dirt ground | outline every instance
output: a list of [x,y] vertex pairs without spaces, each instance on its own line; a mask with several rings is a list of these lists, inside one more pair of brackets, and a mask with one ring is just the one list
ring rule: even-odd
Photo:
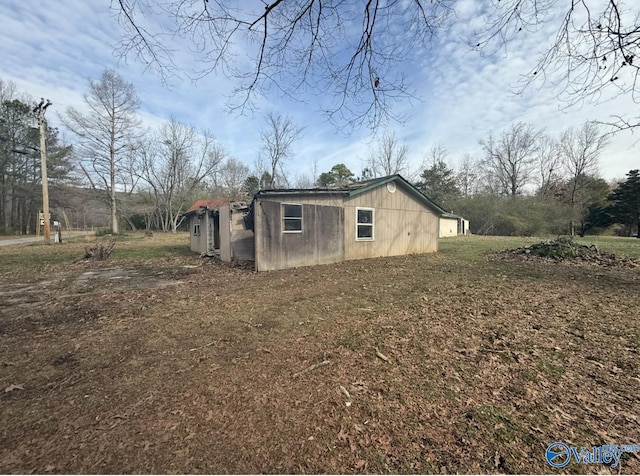
[[0,473],[640,473],[640,453],[624,454],[620,467],[571,463],[560,471],[548,466],[544,450],[555,440],[582,447],[605,444],[640,444],[640,269],[475,259],[451,250],[434,254],[359,261],[259,274],[192,256],[134,262],[116,258],[100,263],[60,263],[29,274],[0,271]]

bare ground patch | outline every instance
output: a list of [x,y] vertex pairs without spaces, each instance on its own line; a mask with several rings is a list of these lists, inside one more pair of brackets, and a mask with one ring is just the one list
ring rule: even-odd
[[[472,265],[441,254],[360,261],[260,274],[187,257],[130,268],[124,262],[52,267],[57,279],[34,280],[22,294],[10,279],[2,277],[0,313],[0,471],[5,472],[225,473],[229,472],[374,473],[549,473],[543,452],[548,444],[559,440],[580,446],[637,443],[640,432],[638,351],[639,344],[640,274],[637,269],[579,267],[553,263],[484,261]],[[640,455],[627,454],[622,461],[622,474],[640,473]],[[602,465],[571,465],[564,472],[619,472]],[[157,283],[171,280],[170,286],[131,286],[127,283]],[[4,297],[32,296],[8,306]],[[301,376],[293,374],[327,361]]]

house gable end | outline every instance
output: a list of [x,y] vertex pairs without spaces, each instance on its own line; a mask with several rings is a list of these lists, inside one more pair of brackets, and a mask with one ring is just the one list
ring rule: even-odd
[[393,175],[391,176],[385,177],[367,182],[364,186],[352,189],[348,194],[350,198],[359,196],[366,193],[383,186],[387,186],[389,183],[393,183],[401,188],[407,193],[432,212],[438,215],[445,214],[445,210],[430,199],[400,175]]

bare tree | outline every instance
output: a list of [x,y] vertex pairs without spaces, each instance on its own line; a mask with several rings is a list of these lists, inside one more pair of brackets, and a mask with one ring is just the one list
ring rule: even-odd
[[16,96],[17,92],[17,88],[14,82],[10,81],[6,81],[0,78],[0,103],[4,103],[6,101],[12,100]]
[[307,174],[298,174],[295,178],[294,184],[293,184],[295,188],[300,188],[304,189],[313,188],[316,184],[316,180],[313,179],[311,175]]
[[570,128],[563,132],[561,139],[561,149],[564,159],[564,165],[568,181],[567,199],[571,208],[569,228],[572,237],[575,233],[576,214],[580,213],[577,204],[581,190],[585,187],[587,176],[594,175],[597,170],[599,156],[608,143],[607,138],[601,134],[597,125],[591,122],[587,122],[579,129]]
[[[220,71],[235,79],[238,85],[235,97],[240,99],[232,107],[251,107],[253,95],[273,88],[280,93],[295,97],[303,90],[308,88],[331,99],[326,106],[326,113],[335,120],[374,126],[393,116],[390,106],[395,100],[414,96],[400,65],[417,55],[416,46],[428,46],[436,31],[451,13],[451,0],[395,2],[390,6],[381,5],[379,1],[358,2],[354,1],[338,2],[311,0],[228,3],[216,1],[173,0],[165,3],[162,10],[175,24],[175,29],[195,45],[191,52],[201,64],[200,77],[215,71]],[[158,41],[159,36],[153,28],[167,22],[168,18],[155,18],[154,2],[147,0],[118,0],[112,3],[118,12],[124,36],[119,48],[120,55],[135,54],[146,64],[159,68],[165,74],[177,73],[167,47]],[[236,56],[240,53],[250,61],[236,62]]]
[[[401,72],[401,63],[419,59],[439,32],[450,30],[454,22],[469,21],[457,8],[467,3],[454,0],[409,0],[404,2],[299,0],[233,3],[204,0],[168,0],[159,10],[151,0],[113,0],[112,5],[118,13],[124,36],[119,48],[121,55],[135,54],[146,64],[156,67],[165,75],[177,73],[169,48],[159,40],[161,27],[173,20],[175,30],[194,44],[191,51],[202,64],[199,76],[220,70],[238,81],[239,107],[250,105],[252,95],[272,89],[294,97],[308,89],[335,99],[326,109],[332,118],[358,124],[366,123],[374,127],[384,120],[394,116],[390,106],[398,100],[413,96],[410,84]],[[577,101],[586,98],[597,99],[611,88],[616,94],[629,94],[637,102],[640,43],[639,7],[637,3],[621,0],[579,0],[568,2],[553,0],[504,0],[487,2],[481,19],[486,27],[473,30],[468,41],[484,53],[507,47],[512,40],[548,25],[555,32],[537,59],[533,58],[525,83],[549,78]],[[619,128],[639,127],[640,120],[619,119]],[[249,61],[235,62],[237,53],[248,53]]]
[[82,95],[88,112],[84,114],[73,108],[67,108],[66,116],[62,118],[64,125],[76,136],[77,142],[75,148],[80,167],[93,188],[104,190],[110,207],[112,232],[118,233],[117,191],[119,186],[118,173],[123,162],[130,156],[131,150],[139,136],[137,132],[140,122],[136,115],[139,105],[139,100],[132,84],[127,82],[112,70],[107,69],[103,73],[99,81],[89,80],[89,93]]
[[[640,13],[639,4],[620,0],[580,0],[563,3],[554,1],[524,0],[504,0],[493,3],[494,10],[489,18],[488,28],[473,40],[476,47],[484,50],[503,48],[508,42],[522,34],[539,29],[550,21],[558,21],[557,32],[540,56],[523,79],[523,88],[536,81],[550,80],[561,88],[561,92],[572,104],[588,100],[598,101],[610,97],[610,91],[617,95],[628,95],[636,103],[640,98],[639,80],[640,68]],[[619,130],[640,127],[640,117],[631,119],[619,117],[615,124]]]
[[224,196],[237,200],[246,198],[245,183],[250,172],[250,168],[236,158],[229,157],[224,162],[219,169],[218,173],[216,174],[219,187],[219,193]]
[[480,143],[485,153],[485,158],[483,162],[483,167],[489,182],[495,184],[498,193],[514,196],[522,193],[524,188],[531,183],[534,170],[534,160],[537,147],[537,141],[540,133],[531,126],[521,122],[514,124],[496,140],[491,133],[486,141],[481,139]]
[[216,143],[211,134],[207,132],[199,134],[193,127],[185,125],[172,119],[161,127],[141,149],[140,164],[142,179],[152,189],[156,204],[156,209],[160,219],[160,225],[163,230],[175,232],[182,220],[182,214],[201,189],[204,193],[204,183],[218,168],[226,155],[222,147]]
[[441,143],[435,144],[437,145],[432,145],[424,155],[422,164],[421,169],[428,167],[441,162],[443,163],[447,163],[449,159],[449,153],[445,146]]
[[538,146],[536,152],[536,165],[538,173],[538,183],[539,187],[537,193],[542,196],[547,196],[552,192],[553,188],[562,178],[563,166],[561,147],[557,140],[546,134],[541,134],[538,139]]
[[260,150],[258,167],[263,176],[266,171],[269,176],[269,183],[265,184],[269,188],[274,188],[286,184],[286,176],[284,168],[286,162],[293,157],[293,144],[301,137],[302,129],[296,126],[290,117],[274,113],[269,113],[266,117],[267,124],[260,134],[262,144]]
[[378,140],[376,145],[371,148],[369,152],[367,167],[374,177],[378,177],[404,173],[408,170],[408,153],[409,149],[407,143],[401,143],[394,133],[384,133]]
[[478,171],[480,166],[477,160],[471,154],[464,154],[460,162],[456,176],[457,185],[460,191],[460,194],[464,197],[468,197],[475,194],[477,192],[477,188],[479,176]]

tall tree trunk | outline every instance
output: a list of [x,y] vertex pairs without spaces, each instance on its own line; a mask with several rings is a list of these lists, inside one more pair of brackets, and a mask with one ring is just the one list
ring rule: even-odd
[[[112,233],[116,234],[119,232],[117,211],[116,196],[115,185],[116,187],[115,170],[115,150],[114,146],[115,142],[115,125],[111,129],[110,163],[110,190],[111,225]],[[114,122],[115,118],[111,121]]]
[[132,220],[128,219],[130,218],[125,215],[122,215],[122,217],[127,223],[131,229],[131,231],[135,233],[137,231],[137,227],[135,225]]

